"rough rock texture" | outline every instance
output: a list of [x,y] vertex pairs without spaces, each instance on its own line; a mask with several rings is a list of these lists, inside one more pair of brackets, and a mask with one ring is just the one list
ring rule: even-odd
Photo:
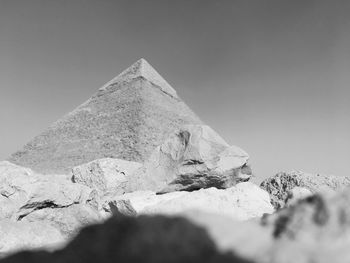
[[193,190],[210,187],[227,188],[232,186],[241,181],[248,181],[251,175],[251,169],[247,164],[249,157],[247,153],[241,149],[235,146],[230,146],[214,131],[209,126],[201,125],[186,125],[170,136],[161,146],[157,147],[141,169],[135,172],[130,178],[130,191],[143,190],[150,190],[162,193],[183,190]]
[[19,210],[16,215],[17,219],[21,219],[34,211],[41,209],[48,208],[62,208],[71,206],[75,204],[90,204],[97,209],[96,194],[93,190],[85,186],[77,184],[69,183],[64,184],[63,182],[56,183],[46,182],[39,182],[28,186],[30,192],[31,191],[25,204],[21,206]]
[[167,201],[188,194],[188,192],[175,192],[159,195],[154,192],[150,191],[135,191],[137,192],[127,193],[120,196],[116,196],[112,198],[108,198],[104,201],[103,208],[106,212],[111,213],[121,214],[129,216],[135,216],[142,213],[142,212],[146,207],[155,205],[163,201]]
[[273,210],[268,193],[261,189],[257,185],[247,182],[245,183],[240,183],[233,187],[226,189],[209,188],[191,192],[177,192],[160,195],[155,195],[149,192],[136,192],[118,197],[114,200],[109,202],[110,210],[117,209],[120,213],[128,215],[145,214],[160,214],[171,215],[182,214],[188,211],[196,210],[228,216],[240,220],[246,220],[252,218],[260,217],[266,213],[272,213]]
[[0,258],[7,254],[12,253],[19,250],[27,249],[42,248],[53,249],[61,245],[64,239],[60,232],[55,228],[46,222],[43,221],[39,222],[32,222],[28,223],[20,222],[14,222],[6,219],[4,220],[0,220]]
[[310,174],[301,172],[294,172],[289,173],[281,172],[272,177],[265,180],[261,183],[261,187],[270,193],[272,202],[275,208],[280,208],[285,206],[285,201],[288,196],[288,192],[295,187],[302,187],[307,189],[314,193],[318,192],[336,190],[340,190],[345,187],[350,186],[350,177],[340,176],[314,174]]
[[168,218],[160,216],[149,217],[147,216],[141,216],[136,218],[128,217],[113,217],[103,224],[85,228],[66,248],[52,253],[44,252],[23,252],[9,257],[0,261],[2,263],[19,263],[23,262],[30,263],[50,262],[54,263],[58,262],[93,263],[97,262],[106,263],[118,262],[123,263],[135,262],[154,263],[174,263],[182,262],[195,263],[199,262],[206,263],[248,263],[248,261],[237,257],[230,253],[220,253],[217,249],[214,243],[203,228],[197,226],[182,218]]
[[27,199],[27,194],[22,187],[27,183],[35,182],[35,179],[31,175],[33,174],[31,170],[26,168],[21,167],[6,161],[2,161],[4,162],[0,162],[0,219],[9,218],[17,211],[19,207],[23,205]]
[[49,177],[34,173],[30,169],[21,167],[6,161],[0,163],[0,219],[5,218],[10,218],[14,217],[17,219],[37,209],[41,209],[47,207],[65,207],[79,203],[89,203],[96,206],[97,205],[96,196],[96,192],[86,186],[79,184],[75,184],[61,175],[53,175]]
[[160,145],[169,134],[184,124],[192,123],[197,124],[202,122],[176,94],[170,85],[142,58],[114,79],[109,82],[87,101],[71,112],[53,124],[45,131],[26,144],[23,149],[13,154],[9,159],[12,163],[31,168],[35,171],[46,174],[63,173],[68,173],[72,167],[98,159],[110,157],[139,162],[145,161],[156,146]]
[[[99,199],[96,191],[84,185],[74,183],[61,175],[46,176],[35,173],[29,169],[21,167],[5,161],[0,163],[0,220],[10,220],[14,223],[13,227],[18,226],[25,229],[26,240],[30,241],[30,236],[32,232],[33,244],[37,244],[35,240],[37,235],[36,230],[30,231],[32,223],[41,223],[48,227],[48,235],[50,234],[50,225],[62,233],[60,235],[66,238],[73,236],[82,226],[102,220],[98,210]],[[19,237],[17,245],[21,245],[22,240]],[[50,238],[43,239],[43,243]],[[54,241],[56,236],[53,236]]]
[[141,167],[141,164],[136,162],[131,162],[123,160],[110,158],[105,158],[92,161],[92,162],[75,167],[72,170],[72,178],[73,182],[79,183],[87,186],[97,191],[100,197],[110,194],[114,195],[117,194],[122,194],[126,192],[127,188],[128,177],[136,170]]
[[37,222],[44,221],[51,225],[60,231],[63,236],[67,239],[75,236],[80,229],[85,226],[102,221],[102,219],[98,211],[89,205],[85,204],[74,204],[67,207],[59,208],[45,208],[34,211],[23,218],[20,222]]

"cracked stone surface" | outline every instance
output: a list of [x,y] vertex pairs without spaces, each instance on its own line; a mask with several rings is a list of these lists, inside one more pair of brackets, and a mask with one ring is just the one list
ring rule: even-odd
[[160,146],[156,148],[150,157],[141,168],[129,177],[130,188],[130,192],[138,190],[150,190],[161,193],[184,190],[188,191],[211,187],[222,188],[227,188],[232,186],[239,182],[248,181],[252,174],[251,170],[248,163],[249,155],[243,150],[235,146],[230,146],[213,130],[209,126],[203,125],[186,125],[174,133]]
[[106,202],[105,207],[111,206],[110,211],[114,207],[121,213],[127,215],[152,214],[180,215],[190,211],[196,210],[208,213],[212,213],[233,218],[237,220],[246,220],[260,217],[264,214],[271,214],[274,210],[271,204],[268,193],[252,183],[248,182],[244,182],[227,189],[218,189],[214,188],[202,189],[190,192],[183,191],[179,192],[175,192],[159,195],[149,191],[145,191],[135,192],[116,197]]
[[105,195],[111,195],[122,194],[127,191],[128,179],[130,175],[143,165],[136,162],[132,162],[119,159],[107,158],[102,159],[98,159],[86,164],[83,164],[72,169],[72,178],[73,182],[79,183],[87,186],[97,191],[100,197],[102,197]]

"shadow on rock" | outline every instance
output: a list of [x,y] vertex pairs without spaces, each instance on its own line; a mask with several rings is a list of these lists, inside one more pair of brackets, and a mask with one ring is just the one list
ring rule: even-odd
[[86,263],[99,262],[101,263],[114,262],[122,263],[127,262],[150,262],[154,263],[175,262],[215,262],[248,263],[249,261],[241,259],[230,253],[223,254],[218,251],[214,243],[210,238],[204,229],[191,223],[187,220],[179,217],[151,216],[140,216],[135,218],[122,216],[116,216],[111,218],[102,224],[90,226],[83,229],[75,239],[70,242],[64,249],[50,253],[43,251],[21,252],[4,259],[0,261],[1,263],[38,262],[71,262],[78,263],[82,262]]

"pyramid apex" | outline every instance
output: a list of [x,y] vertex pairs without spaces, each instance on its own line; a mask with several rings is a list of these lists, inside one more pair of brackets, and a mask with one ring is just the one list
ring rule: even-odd
[[136,62],[145,63],[149,64],[145,58],[141,58]]
[[141,77],[154,84],[164,92],[169,95],[173,97],[178,98],[177,93],[163,77],[148,63],[146,59],[142,58],[138,60],[128,68],[121,73],[113,79],[105,84],[100,90],[104,90],[111,86],[117,85],[117,84],[131,81],[136,78]]
[[152,67],[148,62],[146,59],[142,58],[141,58],[138,60],[127,69],[133,68],[137,68],[138,70],[138,68],[147,67]]

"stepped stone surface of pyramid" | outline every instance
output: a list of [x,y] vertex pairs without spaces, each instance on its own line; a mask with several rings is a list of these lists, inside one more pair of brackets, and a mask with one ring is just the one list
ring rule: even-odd
[[139,162],[143,162],[150,154],[153,149],[164,141],[170,133],[185,124],[201,124],[202,122],[178,96],[176,92],[152,67],[146,60],[141,59],[102,87],[90,99],[62,118],[54,123],[45,131],[26,144],[23,149],[13,154],[8,160],[16,164],[27,167],[44,174],[55,173],[66,173],[74,166],[97,159],[110,157]]

